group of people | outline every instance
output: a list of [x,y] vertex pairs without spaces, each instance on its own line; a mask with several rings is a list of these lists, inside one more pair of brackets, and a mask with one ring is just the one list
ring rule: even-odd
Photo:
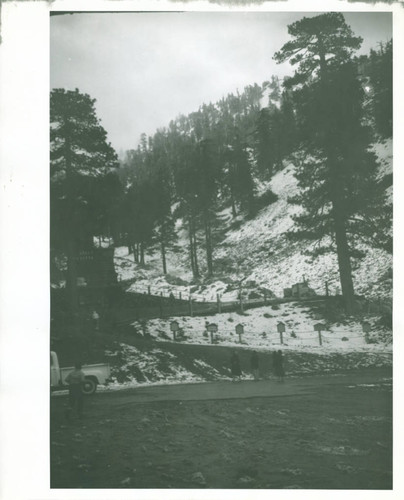
[[[282,350],[278,350],[273,352],[272,359],[272,369],[275,376],[279,382],[283,382],[285,374]],[[231,373],[233,381],[240,380],[242,373],[240,361],[238,354],[234,351],[230,361]],[[257,352],[253,351],[251,355],[250,362],[251,371],[255,380],[259,380],[259,357]]]

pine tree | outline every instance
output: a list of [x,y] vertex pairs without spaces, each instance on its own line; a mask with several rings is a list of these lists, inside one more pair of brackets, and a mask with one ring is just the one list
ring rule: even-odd
[[[352,312],[354,305],[354,292],[352,276],[351,257],[355,252],[355,240],[362,234],[370,234],[368,228],[377,210],[383,208],[383,194],[377,184],[375,158],[368,150],[370,139],[369,130],[362,124],[363,108],[363,94],[352,59],[353,51],[359,47],[361,39],[354,36],[340,13],[328,13],[311,18],[304,18],[289,26],[289,33],[294,37],[274,57],[279,62],[289,59],[292,64],[300,64],[295,74],[287,83],[289,88],[301,89],[296,94],[299,123],[304,136],[301,150],[304,158],[297,167],[297,176],[302,193],[293,200],[302,204],[304,212],[295,219],[301,229],[296,236],[320,240],[327,234],[335,244],[338,260],[342,292],[348,312]],[[327,244],[319,247],[318,253],[328,250]]]
[[370,55],[365,63],[364,74],[369,77],[369,90],[371,94],[371,103],[374,119],[376,132],[383,138],[387,138],[392,136],[392,124],[393,120],[392,113],[393,96],[392,77],[392,40],[385,44],[380,44],[379,50],[371,50]]
[[207,268],[208,276],[212,276],[213,272],[213,227],[215,223],[215,209],[217,189],[217,170],[216,153],[213,141],[209,139],[206,139],[197,143],[195,160],[197,180],[197,206],[202,219],[205,236],[205,244]]
[[302,19],[288,26],[288,32],[293,38],[285,44],[279,52],[275,53],[274,59],[279,63],[289,60],[292,65],[299,65],[293,77],[286,80],[286,86],[290,87],[307,82],[311,78],[318,76],[324,81],[328,71],[338,67],[351,59],[355,50],[359,49],[363,39],[354,35],[350,27],[346,24],[343,14],[338,12],[330,12],[321,15]]
[[68,268],[67,283],[73,315],[77,314],[78,303],[77,292],[77,272],[76,261],[79,250],[91,246],[95,232],[108,231],[107,227],[111,220],[108,214],[119,189],[114,173],[118,166],[116,153],[107,141],[106,133],[96,115],[95,102],[89,95],[80,93],[77,88],[74,92],[61,89],[53,89],[50,95],[50,161],[51,231],[51,245],[66,255]]
[[160,246],[162,262],[163,273],[167,275],[167,263],[166,256],[168,248],[172,247],[177,238],[175,230],[175,222],[171,210],[172,198],[172,189],[169,168],[168,170],[169,162],[166,146],[166,138],[163,132],[159,131],[154,135],[152,143],[152,179],[154,191],[155,211],[155,238]]

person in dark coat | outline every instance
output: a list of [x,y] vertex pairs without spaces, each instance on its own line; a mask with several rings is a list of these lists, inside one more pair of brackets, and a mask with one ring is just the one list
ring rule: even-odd
[[259,380],[259,360],[258,353],[255,351],[253,351],[251,357],[251,368],[254,378],[255,381]]
[[241,374],[241,370],[239,357],[237,353],[233,352],[230,362],[231,366],[231,373],[233,381],[238,380],[240,380]]
[[81,362],[76,362],[74,371],[70,372],[67,376],[65,380],[69,387],[69,408],[66,413],[67,419],[70,419],[71,412],[75,409],[77,410],[77,414],[79,418],[83,418],[83,395],[82,391],[83,385],[85,381],[85,375],[81,368],[82,368]]
[[283,355],[281,350],[280,350],[273,352],[273,368],[274,374],[277,378],[278,382],[280,382],[284,381],[284,377],[285,373],[284,374],[283,359]]

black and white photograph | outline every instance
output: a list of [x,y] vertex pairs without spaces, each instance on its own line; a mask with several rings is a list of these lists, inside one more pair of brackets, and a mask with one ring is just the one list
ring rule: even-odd
[[[48,209],[41,245],[48,270],[41,278],[47,292],[40,349],[47,381],[35,383],[43,396],[27,398],[22,420],[29,420],[29,406],[43,405],[44,464],[49,498],[59,498],[58,493],[90,490],[118,490],[114,495],[155,491],[155,499],[168,490],[206,495],[220,491],[276,494],[274,490],[306,490],[393,492],[398,473],[393,456],[393,331],[393,244],[393,77],[397,58],[393,8],[352,10],[289,10],[277,2],[278,10],[230,9],[94,10],[47,8],[48,57],[45,72],[47,149],[40,182],[46,187],[36,201]],[[35,243],[35,226],[19,238],[27,260]],[[23,278],[17,283],[34,297],[25,314],[34,309],[35,281]],[[394,120],[394,159],[400,135]],[[24,343],[14,339],[15,357]],[[35,203],[24,212],[29,219]],[[22,298],[14,320],[23,310]]]
[[391,399],[392,319],[392,13],[85,13],[63,12],[50,18],[50,156],[51,374],[51,484],[53,488],[107,488],[390,489],[392,485],[392,403]]

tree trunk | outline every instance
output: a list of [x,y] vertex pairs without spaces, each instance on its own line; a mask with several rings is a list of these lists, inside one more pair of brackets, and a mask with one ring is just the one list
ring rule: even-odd
[[196,239],[195,226],[193,229],[193,248],[195,272],[195,276],[196,278],[200,276],[199,269],[197,252],[197,243]]
[[208,213],[205,211],[204,215],[205,235],[206,249],[207,263],[208,275],[209,277],[213,275],[213,267],[212,252],[211,231],[210,222],[208,217]]
[[354,290],[352,276],[352,271],[346,232],[344,221],[337,214],[335,218],[335,229],[338,261],[342,294],[344,301],[346,311],[349,315],[353,313],[355,304],[354,299]]
[[76,333],[78,333],[78,311],[79,305],[78,301],[77,278],[77,255],[76,246],[72,236],[69,234],[69,240],[67,243],[67,281],[66,286],[68,293],[72,325]]
[[68,293],[72,326],[75,334],[79,334],[79,307],[77,283],[77,251],[75,238],[77,226],[74,205],[74,196],[75,194],[72,167],[71,150],[70,135],[69,137],[70,123],[66,116],[65,159],[66,165],[67,209],[68,209],[67,234],[67,281],[66,285]]
[[134,259],[135,263],[139,263],[139,243],[135,243],[133,246]]
[[166,254],[164,241],[162,238],[161,243],[161,252],[163,269],[163,273],[164,275],[167,274],[166,258]]
[[188,229],[189,235],[189,239],[190,245],[189,249],[190,253],[191,269],[194,277],[195,277],[195,263],[194,258],[193,241],[192,232],[191,217],[189,217],[189,231]]
[[141,242],[140,245],[140,264],[143,265],[145,264],[144,253],[144,242]]
[[345,207],[344,184],[338,164],[335,153],[329,149],[327,153],[328,162],[331,174],[331,180],[332,192],[329,194],[332,201],[334,226],[337,250],[337,254],[340,277],[341,289],[346,312],[351,315],[355,309],[354,290],[352,276],[352,270],[350,258],[350,251],[347,239]]
[[196,237],[195,222],[193,217],[191,214],[190,219],[190,229],[191,251],[191,260],[193,267],[193,274],[194,278],[200,277],[199,276],[198,258],[197,255],[197,244]]

